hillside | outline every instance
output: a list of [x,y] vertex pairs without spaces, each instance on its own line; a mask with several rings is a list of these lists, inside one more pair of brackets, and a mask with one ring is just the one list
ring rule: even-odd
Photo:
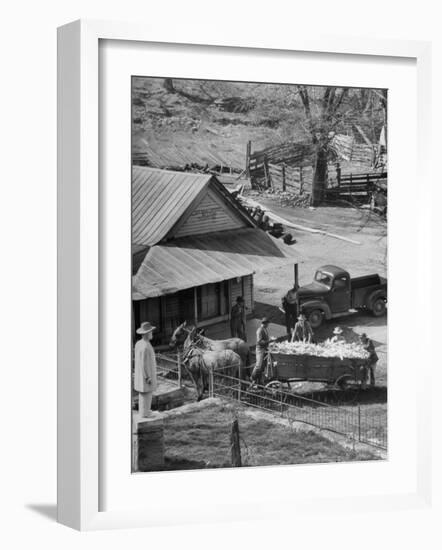
[[[159,167],[178,167],[193,163],[212,166],[217,165],[240,170],[244,169],[247,140],[252,140],[252,151],[287,141],[304,141],[310,139],[303,106],[300,100],[296,86],[268,84],[134,77],[132,90],[133,152],[134,158],[142,158],[147,154],[149,164]],[[352,90],[342,110],[345,115],[336,127],[337,132],[354,135],[356,139],[363,142],[362,133],[371,141],[377,142],[383,122],[383,114],[376,95],[367,90]],[[324,87],[308,87],[314,114],[319,114]]]

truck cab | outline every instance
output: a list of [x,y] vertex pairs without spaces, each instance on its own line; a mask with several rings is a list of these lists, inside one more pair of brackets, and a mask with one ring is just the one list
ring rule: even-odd
[[346,313],[353,309],[366,309],[371,311],[376,317],[385,314],[387,297],[387,280],[376,274],[351,279],[349,272],[339,267],[332,265],[324,265],[316,270],[312,283],[298,288],[298,305],[305,313],[313,328],[319,327],[324,319],[330,319]]

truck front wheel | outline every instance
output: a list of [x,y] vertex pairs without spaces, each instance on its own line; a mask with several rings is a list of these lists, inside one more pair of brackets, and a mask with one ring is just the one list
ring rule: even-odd
[[307,315],[307,319],[313,329],[316,329],[320,327],[322,323],[323,317],[322,311],[318,309],[314,309],[316,310],[311,310]]
[[376,299],[373,303],[372,308],[372,312],[375,317],[379,317],[385,315],[386,311],[386,306],[385,299],[381,297]]

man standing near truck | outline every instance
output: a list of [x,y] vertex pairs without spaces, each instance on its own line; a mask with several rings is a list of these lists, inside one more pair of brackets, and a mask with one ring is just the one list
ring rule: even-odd
[[363,348],[369,353],[368,366],[370,377],[370,385],[373,386],[375,385],[375,373],[376,365],[379,359],[374,346],[373,342],[369,339],[365,333],[362,333],[360,337],[360,341]]
[[289,289],[285,296],[282,299],[282,307],[285,313],[285,318],[287,334],[290,337],[295,326],[297,317],[297,294],[298,286],[295,282],[293,288]]
[[311,342],[313,337],[313,331],[310,324],[306,319],[305,315],[302,313],[300,313],[299,317],[294,329],[292,337],[292,341],[296,341]]

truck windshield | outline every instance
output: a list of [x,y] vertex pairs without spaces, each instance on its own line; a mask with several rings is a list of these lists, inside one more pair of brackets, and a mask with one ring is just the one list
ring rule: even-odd
[[323,284],[327,286],[327,287],[331,287],[332,277],[328,274],[321,271],[317,271],[315,277],[315,281]]

